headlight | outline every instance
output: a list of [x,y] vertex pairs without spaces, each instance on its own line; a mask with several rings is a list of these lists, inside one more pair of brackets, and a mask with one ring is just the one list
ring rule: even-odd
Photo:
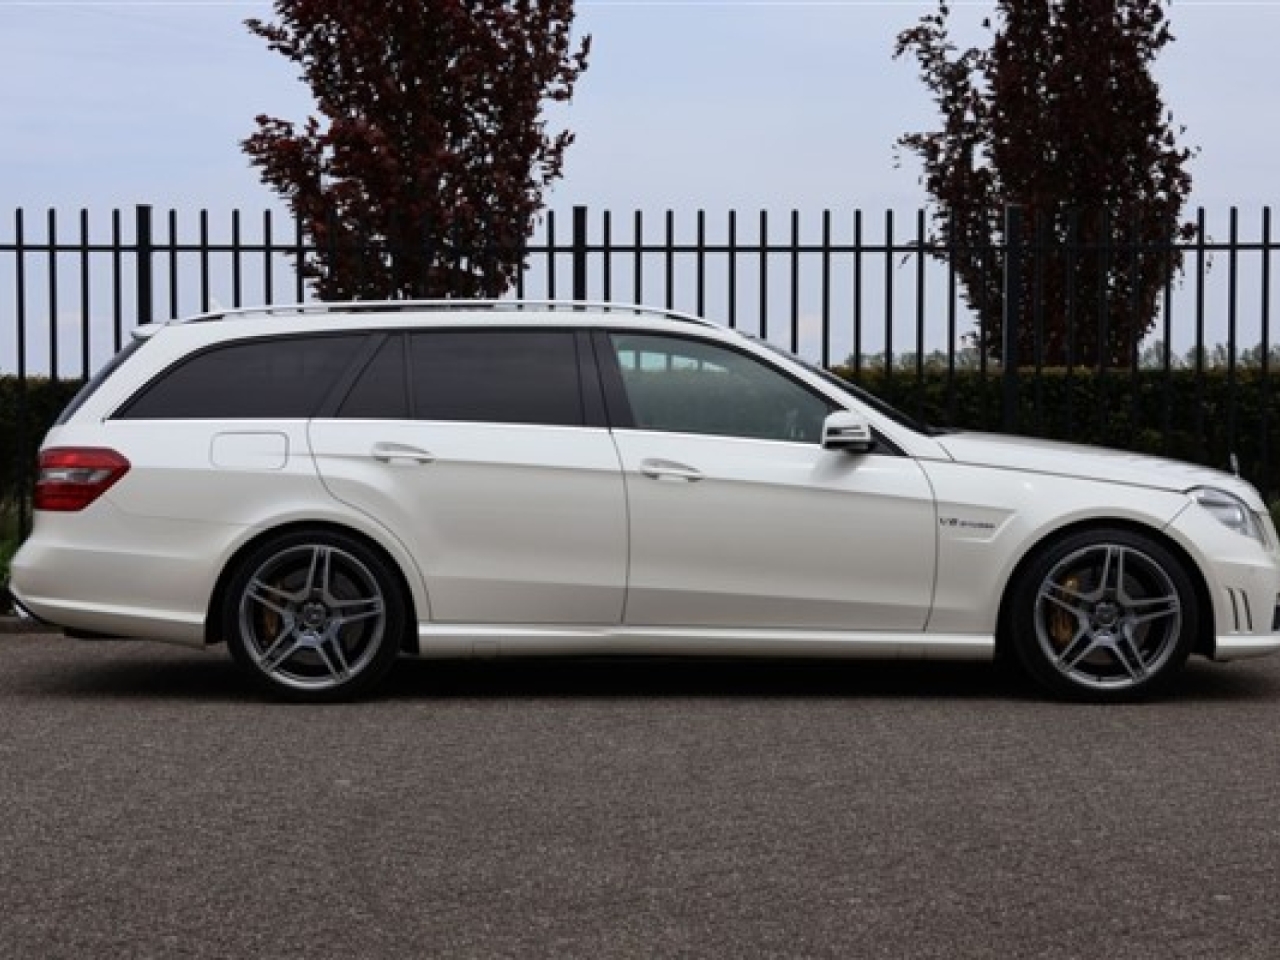
[[1193,500],[1225,526],[1234,531],[1255,540],[1265,546],[1266,540],[1261,524],[1245,502],[1229,492],[1217,488],[1204,487],[1191,490],[1189,494]]

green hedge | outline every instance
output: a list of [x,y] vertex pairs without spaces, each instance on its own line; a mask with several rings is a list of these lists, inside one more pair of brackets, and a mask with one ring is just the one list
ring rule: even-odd
[[14,376],[0,376],[0,498],[0,503],[13,503],[28,492],[40,442],[61,411],[80,388],[81,381],[69,380],[52,381],[46,378],[28,378],[24,385]]

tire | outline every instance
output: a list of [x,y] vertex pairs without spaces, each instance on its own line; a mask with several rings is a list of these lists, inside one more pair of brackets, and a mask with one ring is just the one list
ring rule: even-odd
[[1095,529],[1078,532],[1043,547],[1027,564],[1014,587],[1007,628],[1014,653],[1025,672],[1047,692],[1065,699],[1106,702],[1142,699],[1164,690],[1182,669],[1197,636],[1200,613],[1193,584],[1182,562],[1154,538],[1125,529]]
[[407,621],[405,597],[397,576],[385,560],[357,538],[336,532],[302,530],[276,537],[254,548],[236,567],[223,597],[222,624],[232,656],[260,688],[276,697],[299,702],[330,702],[354,698],[369,692],[383,678],[397,658]]

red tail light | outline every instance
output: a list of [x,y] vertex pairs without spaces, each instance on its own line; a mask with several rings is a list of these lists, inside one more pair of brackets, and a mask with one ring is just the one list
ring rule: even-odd
[[52,448],[41,452],[39,460],[39,469],[34,496],[34,506],[36,510],[67,512],[80,511],[91,504],[122,477],[130,468],[130,462],[114,450],[102,448]]

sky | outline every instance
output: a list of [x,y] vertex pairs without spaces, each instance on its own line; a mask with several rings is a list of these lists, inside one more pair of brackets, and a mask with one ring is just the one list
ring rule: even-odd
[[[563,179],[546,199],[557,210],[580,204],[609,210],[915,209],[925,201],[916,162],[895,152],[897,136],[933,125],[934,114],[911,60],[892,60],[894,36],[935,6],[930,2],[839,0],[578,0],[578,31],[593,36],[592,58],[571,105],[551,118],[576,132]],[[299,120],[312,104],[292,65],[243,28],[245,17],[270,17],[270,4],[256,0],[35,0],[0,0],[0,207],[76,209],[134,205],[260,209],[275,202],[237,148],[259,112]],[[1274,202],[1280,124],[1276,123],[1274,57],[1280,34],[1280,0],[1180,0],[1169,7],[1176,39],[1155,67],[1167,105],[1187,131],[1183,142],[1198,146],[1193,202],[1215,210],[1234,204],[1247,209]],[[977,40],[976,24],[995,4],[954,0],[956,22]]]
[[[757,211],[770,210],[773,237],[784,235],[789,211],[801,211],[810,232],[829,209],[847,226],[855,208],[880,225],[887,210],[899,213],[903,239],[926,201],[916,161],[894,149],[899,135],[936,126],[937,118],[913,61],[892,59],[895,36],[937,6],[930,0],[577,0],[577,33],[593,37],[590,63],[569,105],[551,111],[550,126],[575,131],[563,177],[545,197],[548,208],[566,214],[575,204],[613,213],[622,224],[638,209],[651,218],[674,209],[685,237],[699,209],[720,232],[731,209],[752,225]],[[293,65],[242,26],[247,17],[271,18],[271,4],[262,0],[0,0],[0,244],[12,238],[15,208],[26,210],[29,237],[43,237],[45,210],[58,210],[61,238],[75,235],[78,210],[92,211],[94,236],[104,232],[108,210],[150,203],[158,212],[209,210],[216,224],[238,208],[251,218],[280,205],[238,148],[260,112],[301,121],[314,106]],[[1280,0],[1175,0],[1168,6],[1175,39],[1154,68],[1184,145],[1198,147],[1191,205],[1205,207],[1209,234],[1223,237],[1229,207],[1241,209],[1243,239],[1257,235],[1261,208],[1280,200],[1275,177],[1280,148],[1274,59],[1280,44]],[[70,341],[57,365],[77,370],[75,332],[84,326],[71,269],[60,271],[64,291],[56,308],[41,300],[45,283],[36,261],[29,272],[28,314],[45,314]],[[0,261],[0,372],[18,364],[12,324],[13,268]],[[996,6],[986,0],[951,0],[960,41],[983,42],[979,24]],[[29,370],[51,367],[50,337],[37,324],[29,333],[25,361]],[[813,281],[806,279],[806,345],[814,353]],[[898,344],[908,342],[915,327],[910,306],[896,317]],[[89,368],[108,357],[116,345],[98,331]],[[1224,340],[1223,310],[1212,309],[1209,343]],[[1186,350],[1193,325],[1180,319],[1178,350]],[[933,325],[930,346],[946,346],[947,328]],[[911,297],[912,272],[903,267],[894,278]],[[851,345],[850,322],[844,320],[836,356]],[[867,315],[875,315],[886,293],[868,294]],[[659,302],[660,294],[644,290],[620,298]],[[101,269],[95,275],[95,302],[105,296]],[[1217,269],[1211,282],[1225,284],[1226,271]],[[783,284],[775,283],[772,295],[785,301]],[[931,293],[931,319],[941,315]]]

